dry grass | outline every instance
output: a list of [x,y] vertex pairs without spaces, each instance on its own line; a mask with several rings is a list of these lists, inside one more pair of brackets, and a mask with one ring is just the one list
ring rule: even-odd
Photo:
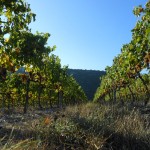
[[[138,108],[123,106],[118,105],[120,104],[112,105],[103,105],[92,103],[88,103],[84,104],[66,107],[66,109],[61,111],[54,112],[53,114],[47,114],[42,116],[38,119],[28,121],[28,124],[23,127],[28,127],[28,129],[26,128],[18,130],[14,128],[9,136],[6,133],[6,137],[0,140],[0,146],[2,150],[28,150],[32,149],[39,150],[48,150],[46,149],[55,150],[105,150],[109,149],[118,150],[150,150],[150,113],[141,113],[140,109]],[[0,129],[8,133],[6,129]]]

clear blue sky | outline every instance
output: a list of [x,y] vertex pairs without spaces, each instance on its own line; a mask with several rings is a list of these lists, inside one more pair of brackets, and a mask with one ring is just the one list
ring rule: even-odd
[[30,25],[33,33],[37,31],[42,32],[47,32],[51,34],[51,36],[48,42],[48,46],[56,45],[58,47],[54,53],[60,57],[62,65],[69,65],[69,68],[78,69],[104,70],[107,65],[111,66],[114,56],[120,53],[120,50],[123,44],[130,42],[131,38],[131,31],[134,27],[138,18],[133,15],[132,11],[134,7],[140,5],[140,4],[144,5],[149,0],[26,0],[31,6],[32,11],[37,14],[35,22]]

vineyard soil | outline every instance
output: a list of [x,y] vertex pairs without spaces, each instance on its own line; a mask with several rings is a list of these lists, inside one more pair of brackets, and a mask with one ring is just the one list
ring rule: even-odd
[[88,103],[86,104],[77,105],[73,106],[69,106],[61,110],[60,109],[42,110],[31,110],[31,108],[27,114],[22,114],[21,112],[11,113],[6,112],[0,114],[0,149],[7,150],[25,150],[36,149],[40,150],[53,149],[61,150],[66,149],[66,150],[75,149],[85,150],[87,149],[92,150],[96,150],[100,149],[104,150],[115,149],[143,149],[147,150],[150,149],[150,107],[145,108],[141,107],[126,106],[122,106],[119,104],[112,105],[106,104],[101,105],[96,103]]

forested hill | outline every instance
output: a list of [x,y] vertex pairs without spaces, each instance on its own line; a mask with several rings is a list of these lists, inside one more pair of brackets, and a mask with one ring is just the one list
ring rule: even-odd
[[100,76],[104,75],[105,73],[105,71],[88,70],[74,69],[68,69],[68,73],[69,75],[73,75],[73,76],[76,80],[81,86],[83,89],[89,100],[92,100],[97,88],[98,88],[98,87],[100,83]]

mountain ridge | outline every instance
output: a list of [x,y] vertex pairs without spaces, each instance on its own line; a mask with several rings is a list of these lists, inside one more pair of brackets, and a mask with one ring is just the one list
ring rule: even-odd
[[94,70],[78,69],[68,69],[68,74],[73,76],[75,79],[83,89],[89,100],[92,100],[96,91],[96,90],[99,86],[100,82],[100,77],[106,74],[105,71]]

